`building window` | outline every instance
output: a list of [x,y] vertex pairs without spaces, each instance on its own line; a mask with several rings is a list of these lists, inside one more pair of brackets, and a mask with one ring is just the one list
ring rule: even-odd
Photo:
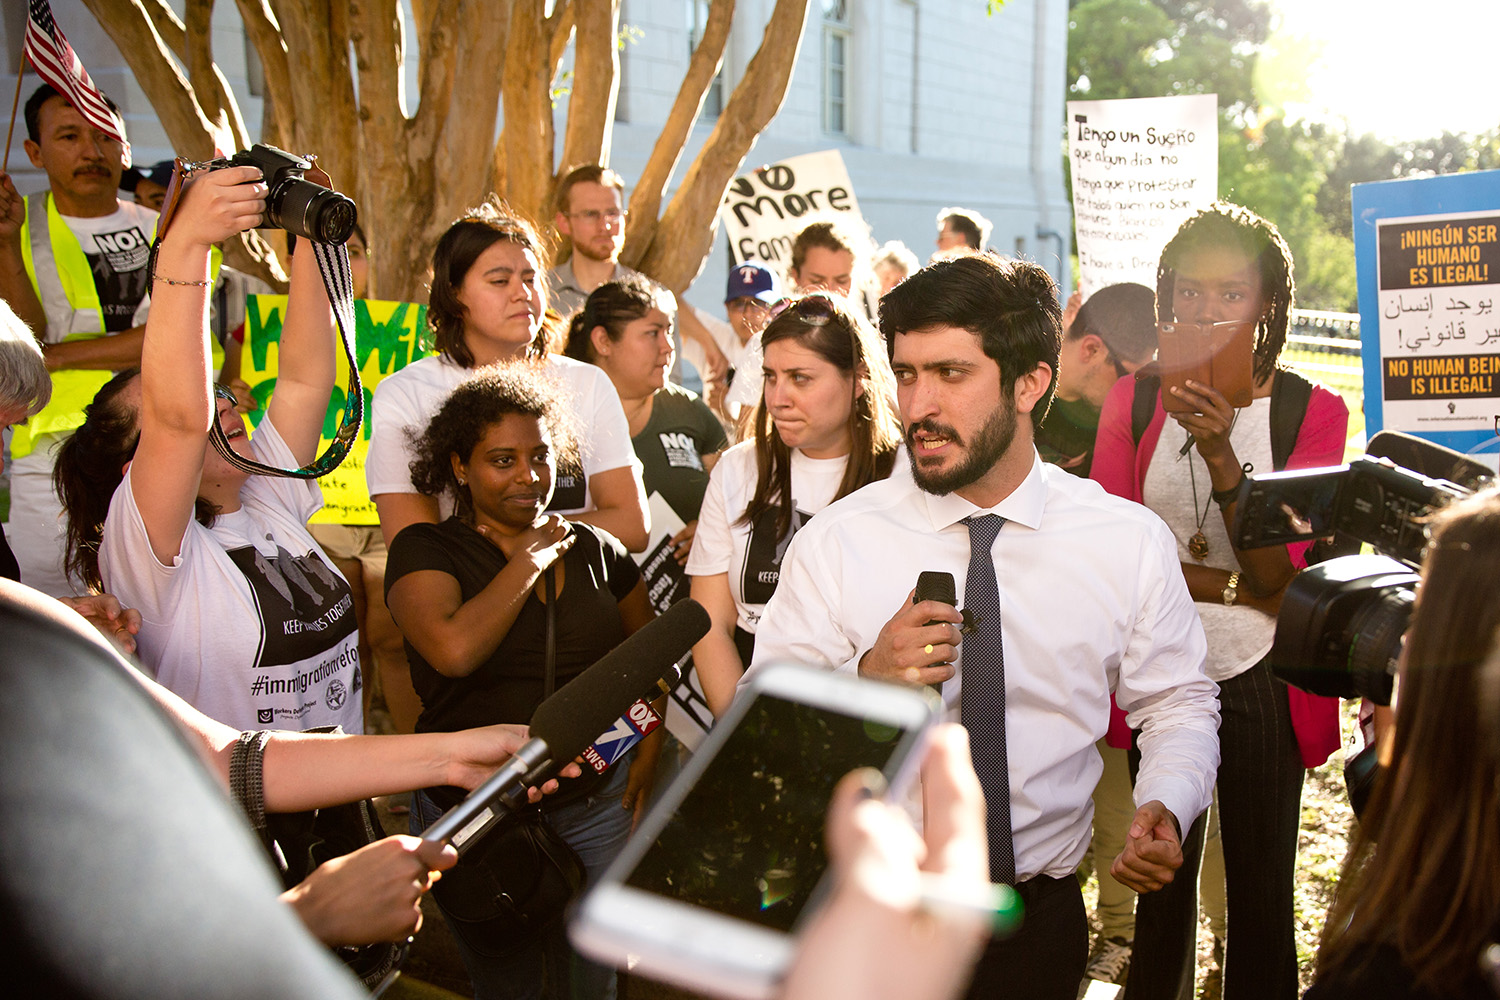
[[[709,10],[709,0],[685,0],[686,6],[688,37],[688,55],[690,59],[700,43],[707,25]],[[714,120],[722,113],[724,101],[724,87],[722,65],[721,69],[711,82],[705,95],[700,117],[705,120]]]
[[850,34],[848,0],[821,0],[823,11],[823,84],[822,117],[824,130],[830,134],[848,135],[848,83]]

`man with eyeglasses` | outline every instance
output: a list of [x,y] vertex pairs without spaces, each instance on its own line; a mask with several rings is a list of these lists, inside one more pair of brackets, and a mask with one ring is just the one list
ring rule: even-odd
[[[556,210],[554,223],[559,233],[571,241],[572,251],[570,258],[547,272],[548,305],[566,321],[579,311],[591,293],[606,282],[623,280],[639,273],[617,262],[624,245],[628,214],[623,201],[624,180],[619,173],[607,167],[591,164],[573,168],[559,182],[555,196]],[[670,377],[675,382],[702,393],[706,385],[691,364],[684,363],[681,333],[700,344],[707,363],[706,382],[723,374],[729,362],[695,312],[672,291],[678,313],[674,333],[678,351]]]
[[1106,397],[1118,378],[1137,371],[1153,359],[1158,345],[1153,291],[1138,283],[1121,283],[1098,290],[1080,308],[1076,291],[1064,312],[1065,336],[1061,344],[1060,363],[1055,400],[1042,427],[1038,429],[1036,443],[1043,460],[1051,462],[1084,479],[1089,475],[1099,418]]

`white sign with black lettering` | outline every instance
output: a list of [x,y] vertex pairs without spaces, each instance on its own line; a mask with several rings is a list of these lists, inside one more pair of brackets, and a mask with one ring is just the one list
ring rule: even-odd
[[791,242],[802,229],[813,222],[831,220],[864,225],[848,173],[839,151],[831,150],[792,157],[733,179],[718,212],[729,238],[733,264],[757,261],[782,274],[789,265]]
[[1185,219],[1216,200],[1218,168],[1217,96],[1216,95],[1068,102],[1069,153],[1080,269],[1079,287],[1085,298],[1101,287],[1134,281],[1154,290],[1160,252]]

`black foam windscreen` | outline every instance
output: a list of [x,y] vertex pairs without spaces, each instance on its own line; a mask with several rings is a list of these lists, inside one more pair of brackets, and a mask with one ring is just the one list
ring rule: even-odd
[[925,600],[933,600],[943,603],[956,606],[957,602],[954,577],[951,573],[935,571],[924,571],[919,574],[912,603],[919,603]]
[[652,689],[710,628],[710,617],[702,605],[688,598],[674,605],[554,693],[536,709],[530,723],[530,737],[545,740],[553,761],[572,760],[613,724],[636,701]]

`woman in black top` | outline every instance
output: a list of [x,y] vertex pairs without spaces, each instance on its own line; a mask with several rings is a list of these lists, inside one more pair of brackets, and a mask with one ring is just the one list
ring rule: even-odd
[[[526,722],[550,685],[544,651],[548,600],[555,601],[555,663],[551,686],[563,685],[653,617],[638,570],[621,544],[605,531],[545,513],[558,467],[576,463],[576,447],[564,409],[549,384],[521,365],[486,367],[456,387],[415,446],[412,480],[426,494],[450,493],[456,502],[454,516],[439,524],[416,523],[402,530],[392,542],[386,578],[387,603],[407,642],[414,685],[424,704],[417,731],[447,731],[484,723]],[[659,747],[659,733],[649,736],[610,770],[565,782],[546,807],[550,823],[581,857],[592,881],[614,857],[630,833],[634,812],[645,805]],[[612,998],[615,973],[571,955],[561,925],[522,942],[480,941],[476,950],[452,922],[478,997],[539,997],[545,977],[549,995]],[[455,800],[435,789],[414,796],[412,828],[417,832]]]

